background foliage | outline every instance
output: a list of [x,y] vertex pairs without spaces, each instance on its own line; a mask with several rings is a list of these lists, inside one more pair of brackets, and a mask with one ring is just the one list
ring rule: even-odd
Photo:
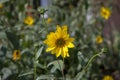
[[[104,26],[104,24],[106,20],[100,16],[100,9],[102,6],[106,6],[111,9],[111,13],[112,12],[111,1],[107,2],[107,5],[102,2],[98,1],[94,2],[94,0],[52,0],[50,5],[49,6],[44,8],[38,5],[36,9],[35,6],[32,1],[33,0],[2,0],[0,1],[3,6],[0,10],[0,76],[2,80],[33,80],[34,78],[37,80],[57,80],[62,79],[61,69],[63,69],[66,80],[102,80],[102,79],[105,75],[109,75],[113,77],[113,79],[118,80],[120,79],[120,62],[119,64],[120,56],[120,33],[115,31],[113,31],[114,35],[111,39],[108,39],[103,32]],[[70,57],[64,59],[64,63],[61,57],[57,58],[55,56],[45,52],[46,47],[44,43],[42,41],[46,39],[46,35],[52,31],[56,31],[56,25],[67,25],[70,36],[75,38],[75,39],[74,43],[75,47],[74,49],[69,49]],[[100,52],[104,47],[106,51],[106,52],[99,56],[95,57],[95,58],[88,66],[87,70],[83,73],[82,71],[91,57]],[[30,15],[31,16],[32,16],[34,21],[33,25],[28,25],[24,23],[25,18]],[[14,50],[20,50],[20,52],[21,56],[19,60],[13,60],[13,54]],[[97,35],[98,36],[102,36],[104,42],[100,43],[96,42]],[[47,15],[47,17],[44,16]]]

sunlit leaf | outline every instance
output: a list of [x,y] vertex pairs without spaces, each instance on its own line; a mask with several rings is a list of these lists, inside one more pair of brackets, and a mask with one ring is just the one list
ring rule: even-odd
[[43,48],[43,45],[38,51],[36,54],[36,60],[39,58],[42,52]]
[[56,78],[52,75],[42,75],[36,78],[38,79],[35,80],[54,80]]
[[10,0],[0,0],[0,3],[4,3]]
[[27,72],[19,75],[18,77],[20,77],[33,74],[35,72],[31,71],[29,72]]
[[48,67],[52,65],[51,71],[52,73],[56,71],[57,70],[63,70],[64,66],[64,64],[62,60],[56,60],[52,62],[51,62],[47,65]]

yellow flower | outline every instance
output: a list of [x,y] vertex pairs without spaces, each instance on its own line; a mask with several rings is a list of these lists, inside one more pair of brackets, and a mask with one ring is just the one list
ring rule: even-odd
[[113,80],[113,77],[108,75],[104,76],[102,80]]
[[100,35],[96,37],[96,43],[102,43],[103,41],[103,39]]
[[33,25],[34,21],[33,17],[29,16],[27,16],[24,21],[24,23],[30,26]]
[[3,4],[0,3],[0,9],[3,8]]
[[20,50],[14,50],[13,55],[13,60],[19,60],[21,57]]
[[102,17],[106,19],[106,20],[110,17],[111,13],[109,9],[109,8],[102,7],[101,10],[100,14],[101,14]]
[[48,49],[47,47],[46,52],[51,51],[53,52],[51,53],[57,56],[55,57],[59,57],[61,55],[63,58],[68,57],[69,57],[68,48],[73,48],[74,46],[74,44],[72,43],[74,40],[74,38],[70,38],[68,33],[67,32],[67,26],[65,25],[61,27],[57,25],[57,30],[55,32],[51,32],[48,36],[47,34],[47,39],[43,42],[48,45]]
[[50,18],[49,17],[46,21],[48,24],[52,22],[52,19]]

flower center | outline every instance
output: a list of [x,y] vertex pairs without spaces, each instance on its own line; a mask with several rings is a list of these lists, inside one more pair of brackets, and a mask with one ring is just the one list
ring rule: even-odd
[[62,38],[56,40],[56,45],[60,47],[64,46],[65,42],[66,41]]
[[108,15],[107,11],[103,11],[103,15],[107,16]]

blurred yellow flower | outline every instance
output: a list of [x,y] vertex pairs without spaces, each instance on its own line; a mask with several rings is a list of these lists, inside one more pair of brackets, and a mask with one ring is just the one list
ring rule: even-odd
[[13,60],[19,60],[21,57],[20,50],[14,50],[13,55]]
[[72,43],[74,40],[74,38],[70,38],[68,33],[67,32],[67,26],[65,25],[61,27],[58,25],[57,26],[57,30],[55,32],[51,32],[48,36],[47,34],[47,39],[43,42],[48,45],[48,49],[47,47],[46,52],[51,51],[53,52],[51,53],[57,56],[55,57],[59,57],[60,55],[64,58],[69,57],[68,48],[73,48],[74,46],[74,44]]
[[46,20],[46,24],[47,22],[48,24],[52,22],[52,20],[53,19],[49,18]]
[[100,35],[96,37],[96,43],[102,43],[103,41],[103,39]]
[[3,8],[3,4],[0,3],[0,9]]
[[105,76],[104,76],[102,80],[114,80],[112,76],[107,75]]
[[100,13],[102,17],[106,19],[106,20],[110,17],[111,13],[109,9],[110,8],[101,7],[101,9]]
[[33,17],[29,16],[27,16],[24,21],[24,23],[30,26],[33,25],[34,21]]

